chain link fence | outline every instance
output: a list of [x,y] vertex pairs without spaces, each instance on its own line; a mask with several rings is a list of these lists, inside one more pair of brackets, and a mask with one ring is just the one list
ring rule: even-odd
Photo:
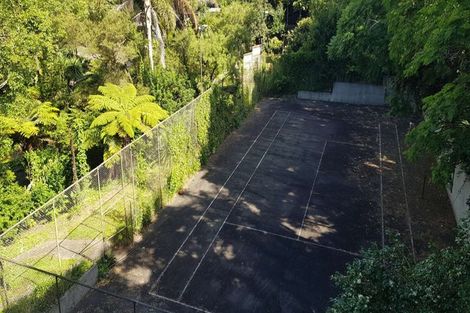
[[9,307],[6,311],[17,312],[37,312],[64,313],[73,311],[82,297],[86,295],[99,299],[101,303],[112,303],[113,307],[110,307],[106,312],[115,311],[116,307],[119,307],[119,312],[124,313],[170,313],[168,310],[161,309],[143,302],[123,296],[107,290],[97,288],[90,285],[96,281],[98,274],[98,270],[96,266],[82,275],[81,282],[73,280],[79,276],[66,277],[48,272],[12,261],[0,258],[3,264],[7,264],[18,271],[22,271],[24,275],[29,272],[36,277],[38,281],[49,282],[50,287],[46,289],[37,288],[33,292],[36,296],[40,296],[41,301],[35,302],[33,308],[30,301],[18,301],[13,307]]
[[[0,262],[0,282],[1,310],[5,312],[48,312],[47,307],[57,307],[57,297],[65,294],[70,286],[65,283],[58,286],[54,278],[39,271],[32,270],[29,266],[76,281],[93,269],[105,254],[115,252],[119,247],[133,242],[135,236],[171,199],[181,188],[190,175],[197,171],[234,127],[234,119],[240,119],[253,106],[251,101],[242,100],[234,109],[232,104],[223,101],[233,101],[233,97],[223,96],[223,87],[214,86],[111,157],[73,184],[0,235],[0,257],[14,262]],[[244,69],[244,79],[241,89],[252,93],[254,83],[252,71],[258,69],[261,62],[259,47],[253,60]],[[230,107],[231,116],[218,114]],[[26,266],[17,266],[15,262]]]
[[[78,278],[95,265],[102,256],[120,246],[131,243],[134,235],[146,224],[150,222],[153,214],[162,208],[183,185],[187,178],[200,168],[200,157],[202,152],[203,138],[198,135],[207,131],[209,126],[207,113],[211,105],[209,99],[212,93],[210,89],[117,153],[69,187],[0,235],[0,255],[10,260],[68,277]],[[42,312],[44,303],[54,304],[50,301],[51,290],[56,288],[54,280],[50,276],[6,262],[1,262],[1,284],[2,308],[8,312]]]

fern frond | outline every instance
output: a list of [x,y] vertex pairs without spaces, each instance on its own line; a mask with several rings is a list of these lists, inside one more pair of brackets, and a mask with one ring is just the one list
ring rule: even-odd
[[129,118],[124,114],[122,114],[118,116],[117,120],[121,129],[123,130],[125,134],[131,138],[133,138],[135,134],[132,123]]
[[46,125],[44,126],[54,125],[58,119],[60,110],[56,107],[52,106],[50,102],[44,102],[46,103],[41,103],[33,112],[31,118],[34,123],[37,124]]
[[0,116],[0,135],[9,135],[13,134],[18,131],[19,125],[17,119],[10,117],[4,116]]
[[121,101],[122,95],[122,89],[120,86],[110,83],[105,83],[105,85],[98,88],[98,91],[102,93],[102,95],[117,102]]
[[121,87],[121,89],[122,93],[129,99],[136,99],[137,95],[137,90],[133,84],[126,84]]
[[114,136],[119,133],[120,129],[119,125],[117,120],[114,120],[102,128],[101,134],[100,134],[102,139],[107,138],[105,137],[110,137]]
[[155,103],[155,98],[150,95],[137,95],[137,90],[134,85],[130,84],[119,86],[108,83],[98,89],[102,95],[94,95],[89,97],[89,108],[102,113],[92,122],[91,127],[101,128],[101,137],[103,141],[108,140],[109,137],[134,138],[136,131],[146,132],[151,127],[155,126],[159,121],[168,117],[168,113]]
[[156,98],[151,95],[140,95],[142,96],[138,96],[134,99],[134,103],[136,107],[137,106],[146,103],[154,104]]
[[119,113],[115,111],[109,111],[111,112],[106,112],[101,114],[93,120],[93,121],[90,126],[92,128],[93,128],[106,125],[110,123],[117,118],[117,116]]
[[17,132],[20,133],[23,137],[28,138],[29,138],[38,134],[39,133],[39,129],[35,124],[34,122],[30,121],[26,121],[20,124]]
[[[122,146],[119,142],[112,138],[108,138],[105,142],[106,146],[107,144],[107,149],[105,150],[104,157],[105,160],[109,159],[112,156],[116,153],[119,152],[122,147]],[[110,168],[114,164],[120,159],[114,158],[113,159],[113,160],[105,163],[105,166]]]
[[89,104],[89,108],[94,111],[111,110],[119,111],[120,107],[119,102],[106,96],[98,95],[91,95],[88,102]]

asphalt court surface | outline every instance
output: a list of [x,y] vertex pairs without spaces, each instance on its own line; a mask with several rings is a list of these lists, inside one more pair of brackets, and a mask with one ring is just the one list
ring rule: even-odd
[[354,116],[349,116],[347,110],[333,115],[327,110],[315,113],[283,108],[275,111],[261,123],[257,130],[244,137],[239,146],[232,147],[228,159],[239,160],[229,168],[218,172],[220,190],[200,201],[199,216],[189,222],[183,234],[177,237],[178,244],[170,250],[161,267],[152,278],[149,294],[155,297],[206,312],[324,312],[336,291],[330,279],[335,272],[344,270],[345,264],[356,257],[361,248],[372,242],[380,242],[382,236],[381,229],[379,156],[379,129],[373,109],[371,122],[355,123]]
[[359,106],[299,100],[288,97],[261,101],[242,125],[225,140],[202,170],[195,174],[165,207],[131,247],[122,251],[123,256],[105,280],[99,283],[99,288],[146,303],[133,308],[132,303],[90,292],[78,305],[75,313],[143,312],[147,313],[324,312],[337,292],[331,280],[331,275],[345,270],[346,264],[359,256],[360,250],[374,242],[380,245],[388,244],[396,230],[410,251],[419,259],[432,242],[443,248],[453,241],[454,217],[445,191],[422,182],[429,170],[426,164],[410,165],[401,155],[405,147],[403,139],[410,126],[409,119],[397,119],[387,115],[387,108],[374,106]]

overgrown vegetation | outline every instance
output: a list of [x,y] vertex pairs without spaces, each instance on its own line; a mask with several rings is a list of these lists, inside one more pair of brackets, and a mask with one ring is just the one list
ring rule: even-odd
[[[138,229],[150,222],[155,213],[173,195],[181,189],[187,177],[200,168],[230,132],[239,125],[253,105],[243,100],[240,83],[242,55],[254,44],[263,43],[269,64],[257,78],[263,93],[275,94],[292,93],[300,89],[329,90],[335,80],[386,83],[391,89],[392,114],[420,114],[424,118],[408,135],[408,156],[413,160],[429,154],[434,159],[433,176],[436,182],[447,184],[457,164],[470,173],[470,107],[467,96],[469,90],[470,2],[458,0],[380,0],[241,0],[237,1],[153,0],[80,0],[76,1],[0,0],[0,232],[8,228],[127,144],[198,96],[200,102],[193,116],[164,127],[158,138],[148,137],[133,146],[139,212],[133,225]],[[461,234],[454,247],[434,254],[416,264],[410,261],[406,248],[398,242],[383,250],[373,248],[351,266],[347,274],[336,279],[343,292],[332,307],[333,312],[413,311],[432,312],[466,310],[468,306],[468,284],[463,280],[468,273],[468,243]],[[14,239],[15,232],[4,238],[2,254],[14,257],[24,249],[30,249],[55,232],[53,217],[60,213],[58,221],[77,226],[67,237],[91,239],[98,234],[76,225],[102,198],[120,188],[122,193],[134,192],[123,186],[113,168],[118,158],[108,160],[101,191],[90,178],[57,200],[57,212],[52,211],[34,221],[42,227]],[[119,203],[107,222],[114,225],[105,231],[105,236],[126,228],[126,205]],[[173,158],[170,164],[157,154],[157,139],[166,141],[165,152]],[[185,135],[194,125],[198,125],[196,137]],[[122,232],[114,240],[129,239],[129,234]],[[99,230],[98,219],[86,222]],[[42,298],[49,296],[47,283],[42,292]],[[23,226],[30,231],[34,222]],[[223,75],[225,80],[212,86]]]
[[[213,80],[222,74],[227,76],[226,83],[234,86],[225,89],[227,99],[237,98],[241,56],[254,44],[269,37],[273,29],[282,26],[282,12],[263,0],[214,2],[210,1],[168,0],[122,0],[105,1],[97,0],[82,0],[73,2],[25,0],[15,2],[0,0],[0,228],[3,231],[82,176],[133,139],[137,137],[211,86]],[[268,13],[277,16],[275,23],[267,26],[266,17]],[[222,7],[220,12],[209,12],[209,7]]]
[[108,253],[107,253],[97,262],[98,272],[98,279],[103,279],[107,277],[109,273],[112,268],[116,263],[116,259],[112,254]]
[[[0,66],[0,137],[1,141],[0,186],[0,232],[5,230],[69,185],[74,185],[2,238],[1,254],[10,259],[20,257],[25,263],[58,273],[63,273],[78,266],[85,271],[79,262],[78,252],[86,254],[100,248],[100,242],[122,245],[129,242],[182,187],[188,177],[201,167],[224,139],[242,120],[253,107],[253,103],[244,101],[240,81],[240,58],[256,42],[267,36],[269,30],[256,6],[262,3],[268,10],[269,4],[259,1],[222,3],[223,12],[209,13],[205,3],[146,1],[104,2],[97,0],[84,0],[71,4],[51,3],[29,0],[16,5],[8,1],[1,1],[1,23],[0,34],[9,40],[0,44],[0,54],[8,57]],[[4,270],[5,294],[10,301],[9,311],[24,311],[26,306],[40,312],[50,306],[53,289],[49,280],[36,280],[35,273],[24,273],[19,279],[10,267]],[[34,250],[54,242],[63,244],[87,242],[87,247],[76,247],[77,258],[62,260],[57,248],[50,251]],[[194,106],[176,115],[157,131],[147,132],[198,95]],[[112,155],[144,133],[148,134],[131,146],[132,154]],[[148,38],[148,21],[141,11],[149,6],[158,13],[150,18],[152,37]],[[107,257],[98,263],[100,276],[108,272],[113,260]],[[135,162],[135,189],[128,172],[131,166],[130,162]],[[25,39],[30,40],[28,51],[15,50]],[[104,160],[104,165],[90,175],[83,175]],[[130,209],[127,200],[135,194],[137,203]],[[160,62],[151,62],[152,53],[159,53]],[[165,151],[159,151],[159,143],[164,144]],[[231,9],[238,12],[237,16],[230,15]],[[25,20],[15,19],[19,14]]]
[[359,313],[390,312],[421,312],[425,313],[446,312],[468,312],[470,308],[470,261],[468,257],[470,253],[470,230],[467,223],[459,231],[454,244],[448,248],[431,253],[428,257],[416,263],[409,249],[397,238],[389,245],[383,248],[375,246],[364,251],[362,257],[349,265],[345,274],[336,274],[334,279],[340,290],[340,295],[335,300],[328,312],[333,313],[346,313],[355,312]]

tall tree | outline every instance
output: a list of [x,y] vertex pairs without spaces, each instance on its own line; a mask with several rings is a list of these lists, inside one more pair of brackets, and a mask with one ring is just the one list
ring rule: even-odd
[[335,36],[331,40],[328,46],[328,53],[329,57],[335,60],[341,60],[347,68],[347,73],[353,79],[363,80],[375,83],[382,83],[384,76],[389,73],[390,68],[389,64],[388,49],[389,40],[387,31],[386,14],[385,8],[381,1],[371,0],[352,0],[341,12],[341,16],[337,23],[337,31]]
[[468,1],[450,0],[429,0],[421,2],[406,0],[399,3],[387,0],[389,31],[391,35],[390,54],[398,69],[398,77],[415,91],[415,95],[422,106],[424,120],[410,134],[408,142],[411,146],[407,154],[416,159],[425,154],[431,155],[435,161],[433,176],[436,181],[447,184],[450,180],[456,166],[461,165],[470,174],[470,149],[469,145],[470,127],[470,106],[468,100],[468,94],[470,79],[470,40],[470,26],[469,22],[470,8]]

